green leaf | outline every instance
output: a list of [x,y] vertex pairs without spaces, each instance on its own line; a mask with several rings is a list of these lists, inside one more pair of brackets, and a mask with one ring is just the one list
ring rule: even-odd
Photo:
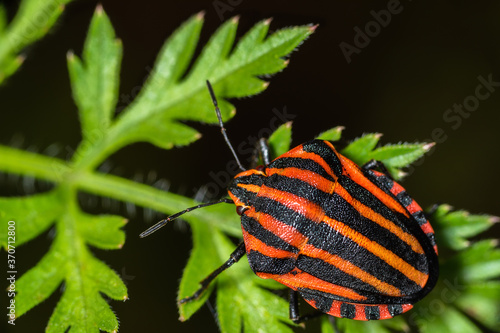
[[[219,277],[217,283],[217,307],[219,310],[219,319],[222,333],[231,332],[239,333],[241,330],[241,323],[243,323],[244,332],[262,332],[291,333],[292,331],[284,322],[290,323],[288,309],[288,304],[285,300],[262,288],[254,281],[258,279],[250,269],[246,260],[242,259]],[[217,247],[220,258],[229,258],[229,254],[236,248],[227,238],[221,235],[220,243],[212,244]]]
[[324,333],[335,333],[332,323],[330,321],[330,317],[328,316],[322,316],[321,321],[321,332]]
[[[159,105],[166,103],[173,96],[168,96],[167,92],[175,90],[181,77],[189,64],[196,48],[203,22],[203,16],[199,14],[190,19],[179,28],[173,34],[166,42],[159,55],[148,79],[133,104],[122,116],[140,118],[143,113],[157,111],[154,119],[141,118],[141,126],[133,129],[128,138],[123,138],[124,142],[147,141],[164,148],[172,148],[174,144],[185,145],[197,139],[201,136],[193,129],[178,122],[171,121],[174,115],[157,110]],[[213,105],[209,99],[208,104]],[[182,91],[174,93],[182,94]]]
[[412,144],[404,143],[402,144],[395,144],[387,145],[378,148],[369,153],[369,159],[379,160],[383,162],[396,178],[400,178],[405,174],[402,174],[401,169],[411,164],[420,158],[434,146],[434,144],[420,143]]
[[66,264],[65,260],[64,249],[61,244],[61,237],[55,239],[55,241],[48,253],[38,262],[36,266],[25,273],[16,282],[17,293],[15,298],[16,302],[16,317],[19,317],[35,306],[42,302],[50,296],[63,281],[65,273]]
[[172,34],[172,35],[165,43],[157,58],[155,65],[147,81],[136,100],[137,103],[152,104],[159,103],[163,97],[159,92],[163,89],[174,86],[181,78],[188,66],[196,48],[203,23],[203,15],[199,13],[186,22]]
[[[416,304],[410,315],[412,323],[417,324],[421,332],[456,332],[477,332],[481,331],[477,324],[469,319],[466,315],[476,319],[482,325],[497,331],[500,323],[500,304],[498,304],[498,297],[500,290],[497,280],[500,276],[500,249],[496,246],[498,242],[491,240],[484,240],[472,244],[467,238],[475,236],[480,231],[473,227],[477,222],[482,223],[485,219],[490,221],[489,226],[496,218],[489,216],[474,215],[463,211],[451,211],[451,207],[447,205],[441,205],[434,209],[434,213],[428,217],[436,233],[436,241],[439,247],[440,275],[438,282],[434,290],[422,300]],[[460,234],[460,246],[455,245],[454,241],[447,241],[446,236]]]
[[48,229],[54,223],[56,218],[61,214],[62,208],[58,202],[58,191],[52,191],[45,193],[26,197],[4,198],[0,198],[0,220],[3,221],[2,227],[0,230],[0,246],[7,249],[8,235],[8,221],[14,221],[15,233],[10,235],[15,237],[15,246],[19,246],[36,237]]
[[343,149],[342,148],[342,153],[359,165],[363,165],[370,160],[369,153],[374,149],[378,142],[382,134],[378,133],[371,133],[369,134],[365,134],[359,138],[356,139]]
[[40,39],[50,31],[50,29],[55,23],[58,17],[62,14],[65,4],[72,0],[22,0],[17,13],[11,22],[7,25],[6,17],[4,7],[0,8],[0,84],[20,67],[24,60],[24,56],[21,53],[27,46]]
[[234,300],[230,297],[225,297],[228,295],[224,293],[220,295],[221,299],[217,301],[217,307],[220,312],[225,315],[219,317],[219,323],[221,332],[228,333],[241,333],[243,325],[241,314],[237,309],[233,308],[231,304]]
[[[89,168],[97,165],[106,156],[125,145],[140,141],[146,141],[166,149],[189,144],[200,137],[196,130],[180,122],[187,120],[213,123],[217,123],[211,99],[206,87],[205,80],[210,80],[218,100],[222,115],[225,120],[234,114],[234,107],[224,99],[252,95],[264,90],[268,84],[255,76],[274,74],[288,63],[283,58],[312,33],[314,29],[308,26],[281,29],[264,39],[270,21],[260,22],[235,45],[233,46],[238,22],[235,18],[223,24],[212,37],[188,73],[183,71],[191,60],[200,33],[203,17],[198,13],[184,24],[167,40],[152,71],[150,78],[133,103],[123,111],[101,140],[92,141],[93,147],[84,149],[75,153],[75,163],[80,168]],[[180,67],[173,70],[176,62],[180,62]],[[168,57],[168,64],[164,63]]]
[[271,159],[275,158],[285,153],[290,150],[292,132],[291,128],[292,122],[288,122],[283,124],[274,131],[269,138],[268,141],[270,152]]
[[[125,286],[116,273],[111,270],[101,262],[94,259],[87,252],[85,263],[85,271],[79,276],[75,280],[71,279],[66,280],[65,290],[62,297],[50,319],[46,331],[49,332],[65,332],[70,326],[72,330],[79,332],[99,332],[100,329],[109,332],[118,331],[118,320],[111,309],[99,292],[103,292],[111,298],[125,300],[127,299]],[[73,275],[78,275],[75,271]],[[112,285],[114,289],[109,288]],[[69,268],[73,270],[76,268]]]
[[[39,156],[35,154],[24,155],[12,149],[2,149],[3,157],[11,157],[6,166],[7,170],[23,170],[15,164],[25,157],[29,157],[32,174],[36,176],[44,175],[51,179],[63,183],[50,192],[25,198],[0,199],[0,216],[16,221],[17,246],[37,236],[56,221],[56,236],[49,251],[38,264],[18,279],[16,300],[19,305],[16,309],[16,316],[19,317],[50,296],[60,284],[64,283],[65,288],[61,299],[51,317],[47,328],[48,332],[66,331],[70,326],[72,331],[118,331],[118,321],[102,294],[114,300],[127,300],[127,291],[125,285],[114,271],[93,256],[88,247],[93,246],[103,249],[114,249],[123,247],[125,235],[121,228],[126,220],[122,217],[107,215],[96,216],[82,213],[77,205],[75,181],[84,174],[53,158]],[[102,8],[98,6],[91,24],[83,55],[83,63],[74,56],[70,56],[69,67],[76,101],[79,108],[84,140],[82,144],[88,148],[88,143],[102,138],[109,126],[116,102],[118,85],[118,69],[121,57],[121,46],[114,38],[113,29]]]
[[419,328],[422,333],[433,333],[437,332],[450,333],[479,333],[482,331],[474,323],[463,314],[452,307],[447,306],[445,310],[441,310],[439,315],[432,316],[432,320],[422,321],[419,322]]
[[500,318],[500,302],[497,301],[500,299],[500,281],[491,281],[489,282],[469,286],[462,296],[457,299],[457,305],[462,311],[478,321],[492,330],[498,330],[498,318]]
[[[285,325],[282,321],[288,322],[288,306],[286,301],[261,288],[257,282],[259,279],[251,271],[245,259],[242,259],[237,263],[217,277],[217,306],[221,332],[240,332],[242,324],[245,328],[245,332],[253,332],[259,330],[266,332],[291,332],[290,328]],[[236,247],[230,240],[216,229],[207,225],[198,222],[192,218],[188,218],[193,231],[193,251],[185,270],[180,284],[179,299],[190,296],[200,287],[199,283],[213,271],[225,262]],[[181,320],[187,320],[207,299],[215,282],[208,289],[197,301],[181,304],[179,308]],[[234,218],[233,213],[227,218]],[[260,324],[255,326],[256,321]]]
[[[108,216],[90,216],[79,211],[74,202],[75,197],[64,191],[67,196],[61,195],[62,200],[70,200],[71,203],[61,204],[66,209],[56,223],[58,232],[50,250],[35,267],[31,269],[18,280],[16,302],[20,305],[15,315],[20,316],[50,296],[61,282],[65,282],[65,291],[50,320],[46,331],[53,332],[65,331],[70,325],[74,329],[89,331],[105,330],[110,332],[118,329],[118,321],[101,294],[102,293],[113,299],[120,300],[127,300],[127,290],[118,275],[107,266],[92,255],[88,249],[87,243],[102,248],[118,247],[113,241],[119,241],[123,244],[124,233],[116,228],[123,225],[123,218]],[[106,240],[102,234],[103,229],[110,235]],[[94,230],[95,236],[89,233],[91,227],[98,227]]]
[[[436,232],[439,232],[439,242],[455,250],[464,249],[471,243],[466,239],[475,236],[491,227],[492,225],[498,219],[485,215],[471,215],[465,211],[451,211],[453,207],[446,205],[439,205],[433,214],[433,219],[438,221]],[[441,229],[440,226],[447,226]]]
[[5,9],[4,6],[0,5],[0,35],[1,37],[4,33],[5,28],[7,27],[7,14]]
[[[214,123],[218,122],[204,81],[211,80],[225,120],[234,115],[234,107],[225,99],[251,95],[263,91],[269,84],[258,77],[273,75],[287,66],[285,58],[315,29],[308,26],[287,28],[268,35],[270,20],[258,23],[235,44],[238,21],[233,19],[223,24],[211,38],[197,59],[193,59],[203,22],[201,13],[192,17],[169,38],[162,49],[148,80],[135,101],[117,117],[113,116],[117,101],[122,47],[102,7],[98,6],[92,19],[81,57],[69,53],[67,62],[73,96],[79,113],[83,139],[70,162],[0,146],[0,170],[28,175],[56,182],[53,191],[25,198],[0,198],[0,217],[16,222],[18,246],[35,237],[54,224],[56,235],[51,247],[39,262],[18,279],[16,300],[20,304],[16,316],[21,316],[46,299],[63,284],[64,290],[46,328],[46,332],[81,332],[118,331],[118,321],[104,297],[116,300],[127,300],[127,289],[116,273],[92,254],[90,246],[102,249],[115,249],[123,247],[125,235],[121,228],[127,220],[119,216],[86,214],[78,207],[77,192],[81,190],[154,208],[169,213],[191,205],[193,200],[107,174],[100,174],[94,170],[105,158],[128,143],[144,141],[166,148],[190,143],[200,137],[196,130],[185,124],[186,120]],[[233,274],[229,272],[219,278],[218,300],[236,296],[240,302],[233,312],[221,311],[221,323],[240,323],[250,332],[256,319],[268,331],[290,333],[287,303],[262,287],[276,286],[276,282],[264,283],[250,273],[248,265],[238,265]],[[234,246],[221,231],[240,237],[241,229],[233,207],[211,207],[201,212],[193,212],[188,219],[192,221],[195,249],[184,274],[179,295],[186,295],[196,290],[202,275],[223,263]],[[62,12],[61,1],[24,0],[14,21],[5,30],[5,16],[0,13],[0,34],[7,43],[0,44],[0,80],[15,70],[22,62],[18,53],[22,48],[43,35]],[[289,148],[291,132],[285,125],[276,135],[276,150],[285,151]],[[181,318],[188,319],[211,293],[209,289],[199,300],[181,307]],[[40,10],[45,11],[32,35],[22,37],[18,34],[31,24],[28,18],[35,17]],[[2,245],[8,244],[8,227],[1,231]],[[248,277],[243,290],[236,284],[244,275]],[[242,302],[251,296],[255,297],[253,302]],[[281,142],[287,136],[288,143]]]
[[332,141],[334,142],[340,140],[344,127],[342,126],[338,126],[321,133],[316,137],[316,139],[323,140]]
[[93,141],[101,138],[110,125],[112,116],[117,102],[118,92],[119,69],[122,56],[122,49],[121,42],[115,38],[114,30],[102,7],[98,6],[91,22],[83,53],[83,61],[72,53],[68,53],[68,68],[71,80],[73,96],[78,107],[84,140]]
[[[165,43],[146,84],[134,102],[114,119],[122,51],[111,24],[99,6],[91,22],[81,59],[70,55],[68,63],[75,102],[78,107],[84,138],[71,162],[0,146],[0,170],[48,180],[55,183],[53,191],[23,198],[0,198],[0,218],[16,221],[16,241],[18,246],[39,235],[54,224],[56,235],[50,249],[37,264],[17,280],[16,308],[18,318],[45,300],[63,284],[64,290],[46,328],[48,332],[80,331],[93,332],[118,330],[118,320],[105,299],[127,300],[127,289],[116,273],[92,254],[90,248],[115,249],[124,245],[125,235],[121,228],[126,220],[120,216],[86,214],[78,207],[77,192],[83,191],[128,202],[168,213],[174,213],[194,204],[192,199],[165,192],[115,176],[98,172],[94,169],[111,154],[128,143],[144,141],[166,148],[191,143],[200,135],[184,121],[217,122],[205,83],[206,78],[212,81],[225,121],[234,115],[234,108],[226,99],[252,95],[265,90],[268,84],[264,79],[286,67],[288,54],[315,29],[308,26],[287,28],[268,35],[270,20],[259,22],[236,43],[238,21],[234,18],[223,24],[211,38],[197,59],[193,59],[203,23],[202,14],[195,15],[177,30]],[[499,327],[498,282],[500,275],[500,252],[495,241],[487,240],[471,243],[469,239],[490,227],[495,218],[451,211],[448,206],[440,206],[431,217],[440,251],[441,275],[436,288],[407,315],[388,320],[363,323],[345,319],[337,321],[339,330],[376,332],[409,331],[408,320],[413,331],[476,332],[481,330],[468,316],[494,331]],[[268,289],[279,289],[276,281],[258,279],[244,259],[221,274],[198,300],[180,306],[181,319],[186,320],[194,314],[209,296],[213,287],[217,287],[217,309],[222,332],[292,332],[287,301]],[[185,216],[192,226],[194,247],[181,281],[179,298],[190,295],[199,288],[199,282],[228,259],[229,255],[236,247],[224,233],[241,237],[241,227],[233,207],[221,205],[190,213]],[[371,159],[382,160],[395,175],[431,148],[430,144],[400,144],[377,147],[380,134],[367,134],[344,148],[346,155],[361,165]],[[0,77],[21,64],[20,50],[42,34],[36,33],[5,48],[7,36],[20,26],[15,20],[2,31],[5,21],[0,14]],[[285,123],[269,139],[274,154],[280,154],[290,149],[291,127]],[[17,15],[33,16],[50,1],[24,0]],[[58,10],[48,11],[41,25],[47,30],[63,9],[57,6]],[[339,140],[342,128],[338,127],[320,134],[320,139]],[[322,319],[322,331],[330,333],[335,330],[327,319]],[[6,245],[7,227],[0,231],[2,246]],[[456,284],[451,290],[450,281]]]
[[[22,56],[16,56],[9,54],[5,54],[1,60],[0,58],[0,84],[2,84],[4,80],[16,72],[20,67],[24,61],[24,57]],[[2,56],[1,53],[0,56]]]
[[17,49],[14,51],[20,51],[20,49],[44,36],[62,13],[64,9],[64,4],[69,3],[71,0],[22,0],[17,13],[9,26],[9,29],[12,34],[11,38],[13,38],[7,42],[16,42]]
[[[212,228],[207,224],[198,222],[194,219],[190,219],[190,224],[192,232],[193,242],[193,248],[189,259],[183,273],[179,288],[178,296],[178,300],[190,296],[200,288],[199,283],[211,272],[220,266],[229,256],[225,259],[221,260],[218,255],[212,237],[206,237],[209,235],[217,236],[212,233]],[[203,295],[197,300],[190,302],[181,304],[179,307],[180,320],[183,321],[187,320],[203,305],[211,293],[214,285],[212,283]]]
[[500,276],[500,249],[497,247],[498,243],[496,240],[484,240],[473,244],[465,250],[460,252],[449,264],[455,264],[459,267],[464,267],[461,278],[469,282],[478,282],[483,281]]
[[233,19],[226,21],[212,36],[202,51],[201,55],[196,61],[190,74],[187,80],[195,82],[203,82],[208,79],[220,62],[226,59],[233,45],[239,20],[233,18]]
[[406,143],[398,144],[390,144],[375,149],[381,136],[379,133],[366,134],[352,142],[340,152],[361,166],[371,160],[376,160],[380,161],[384,164],[395,179],[401,179],[405,174],[401,169],[406,167],[421,157],[432,148],[434,144],[419,143],[413,144]]
[[339,329],[344,332],[356,332],[379,333],[389,333],[395,331],[408,331],[408,326],[402,317],[396,317],[389,320],[371,321],[358,321],[347,319],[340,319],[336,320],[338,324]]
[[78,230],[87,243],[101,249],[121,249],[125,241],[125,235],[124,231],[119,229],[126,224],[127,220],[119,216],[104,215],[98,216],[84,214],[80,214],[79,219]]

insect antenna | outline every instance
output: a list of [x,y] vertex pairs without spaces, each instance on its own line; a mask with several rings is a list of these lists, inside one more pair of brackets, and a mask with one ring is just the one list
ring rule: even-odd
[[218,106],[218,103],[215,94],[211,85],[209,81],[207,79],[206,83],[211,96],[211,98],[215,108],[215,111],[217,115],[222,134],[226,143],[230,149],[235,159],[238,166],[242,171],[246,170],[242,165],[238,158],[238,157],[226,134],[226,130],[223,123],[220,110]]
[[143,238],[153,233],[164,226],[164,225],[173,220],[179,217],[184,214],[189,212],[193,210],[209,206],[221,203],[228,203],[233,204],[233,200],[226,198],[224,198],[217,201],[208,203],[200,204],[196,206],[190,207],[184,210],[174,214],[158,222],[157,223],[140,234],[139,237]]
[[[171,221],[190,211],[201,208],[221,203],[235,203],[230,199],[224,198],[217,201],[208,203],[200,204],[196,206],[190,207],[184,210],[174,214],[158,222],[154,225],[143,232],[139,236],[142,238],[146,237],[155,232]],[[224,127],[221,114],[215,94],[211,85],[208,79],[206,82],[215,110],[218,119],[222,134],[226,143],[230,149],[239,167],[242,171],[246,170],[242,165],[236,154],[236,153],[228,138],[226,134],[226,130]]]

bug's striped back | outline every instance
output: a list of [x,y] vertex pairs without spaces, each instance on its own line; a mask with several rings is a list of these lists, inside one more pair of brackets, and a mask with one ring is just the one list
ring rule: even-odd
[[[437,270],[437,261],[432,242],[433,231],[427,221],[423,222],[421,208],[410,198],[401,200],[404,189],[398,184],[391,181],[380,172],[362,170],[353,162],[336,152],[333,146],[327,141],[314,140],[297,147],[274,160],[262,171],[250,170],[235,177],[229,191],[235,203],[245,201],[246,209],[242,216],[243,233],[250,265],[256,274],[263,278],[272,278],[300,292],[307,301],[320,310],[341,317],[340,304],[388,304],[397,308],[378,308],[378,318],[385,309],[387,318],[410,309],[411,305],[430,291],[435,282],[433,277],[429,284],[429,275]],[[351,312],[356,316],[355,307]],[[247,196],[241,193],[243,188]]]

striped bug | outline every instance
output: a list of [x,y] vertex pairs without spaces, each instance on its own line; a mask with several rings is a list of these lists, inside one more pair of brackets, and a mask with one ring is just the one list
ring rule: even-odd
[[264,145],[261,150],[264,165],[245,171],[227,137],[213,89],[207,80],[208,89],[213,102],[223,136],[241,170],[228,185],[229,198],[189,208],[160,221],[139,236],[145,237],[179,216],[192,210],[220,203],[234,203],[241,218],[243,240],[227,261],[201,282],[201,287],[192,296],[179,300],[180,304],[197,299],[218,275],[238,261],[246,254],[251,268],[257,276],[266,279],[273,279],[290,288],[290,319],[298,323],[309,317],[299,315],[297,294],[318,311],[337,317],[359,320],[376,320],[392,318],[409,310],[433,289],[438,279],[437,245],[434,240],[434,232],[422,209],[391,176],[380,161],[371,161],[361,167],[339,153],[329,141],[313,140],[300,145],[271,161]]

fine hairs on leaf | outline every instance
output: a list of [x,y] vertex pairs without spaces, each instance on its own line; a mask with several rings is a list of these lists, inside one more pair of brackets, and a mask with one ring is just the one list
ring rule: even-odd
[[[258,22],[236,42],[238,18],[230,19],[219,28],[202,48],[201,54],[195,58],[204,18],[202,13],[192,16],[168,38],[158,55],[148,80],[134,101],[115,117],[114,113],[118,98],[122,45],[102,7],[98,6],[93,16],[81,56],[68,51],[67,62],[73,97],[82,129],[82,140],[70,161],[0,145],[0,171],[41,179],[55,184],[50,191],[30,196],[0,198],[0,216],[2,221],[16,221],[16,246],[23,245],[51,228],[55,229],[55,236],[49,249],[35,266],[23,273],[16,283],[16,319],[29,320],[29,311],[56,292],[58,301],[45,329],[49,332],[116,332],[119,328],[118,316],[110,308],[115,300],[128,300],[127,288],[116,272],[93,254],[92,248],[110,250],[124,247],[126,217],[105,214],[94,215],[83,212],[77,201],[77,193],[81,191],[138,205],[170,215],[199,204],[192,199],[113,175],[98,172],[97,167],[114,152],[134,142],[147,142],[163,149],[188,145],[201,137],[197,131],[186,124],[186,120],[214,124],[218,121],[204,81],[209,80],[218,99],[223,121],[227,121],[235,114],[234,107],[227,99],[255,95],[269,86],[262,78],[283,70],[290,62],[286,57],[314,31],[315,26],[300,26],[282,29],[268,35],[270,20]],[[482,328],[500,332],[500,252],[494,240],[473,241],[475,237],[499,220],[489,215],[475,215],[441,204],[430,213],[429,218],[435,230],[440,253],[441,274],[436,288],[406,315],[383,321],[362,322],[325,316],[320,319],[321,332],[392,332],[396,331],[445,332],[480,332]],[[257,277],[245,262],[239,262],[219,276],[199,299],[179,305],[180,320],[187,320],[196,313],[216,288],[217,315],[221,332],[292,332],[294,324],[288,319],[288,302],[270,290],[284,287],[273,280],[263,280]],[[193,249],[180,281],[178,300],[188,296],[199,288],[199,282],[228,258],[235,247],[230,237],[242,237],[239,219],[231,205],[214,205],[182,215],[190,224],[193,236]],[[7,24],[4,10],[0,5],[0,36],[22,36],[22,31],[30,25],[29,17],[38,12],[47,13],[30,39],[0,38],[0,83],[20,66],[23,49],[43,36],[61,13],[63,1],[56,2],[36,0],[23,0],[15,19]],[[368,133],[352,141],[340,151],[360,165],[374,159],[384,162],[395,179],[401,178],[406,167],[424,155],[433,145],[428,143],[404,143],[380,145],[381,133]],[[285,123],[268,138],[272,158],[291,149],[292,123]],[[333,141],[341,140],[343,127],[338,126],[321,133],[318,138]],[[0,245],[9,250],[8,228],[5,224],[0,230]]]

